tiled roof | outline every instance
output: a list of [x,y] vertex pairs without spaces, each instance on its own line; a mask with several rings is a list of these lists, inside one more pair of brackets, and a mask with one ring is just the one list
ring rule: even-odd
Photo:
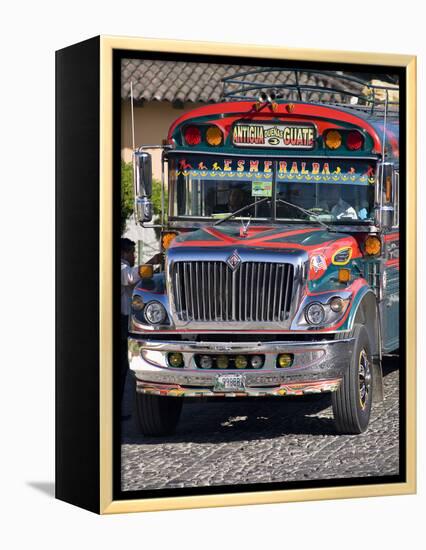
[[[222,78],[237,74],[264,68],[245,65],[232,65],[209,63],[175,62],[167,61],[131,59],[122,59],[122,99],[128,99],[130,95],[130,83],[132,82],[135,101],[167,101],[172,103],[199,102],[207,103],[221,101],[223,89]],[[345,89],[357,93],[361,93],[362,86],[355,83],[347,83],[344,87],[339,79],[329,76],[300,73],[300,84],[335,88],[339,90]],[[294,71],[281,71],[260,72],[256,76],[250,75],[244,79],[252,82],[255,77],[257,82],[265,83],[265,87],[271,89],[280,84],[295,84]],[[330,93],[322,92],[320,98],[318,92],[311,92],[309,99],[326,101],[331,99]],[[282,97],[297,99],[296,93],[281,89]],[[332,99],[337,102],[343,101],[344,97],[334,95]]]

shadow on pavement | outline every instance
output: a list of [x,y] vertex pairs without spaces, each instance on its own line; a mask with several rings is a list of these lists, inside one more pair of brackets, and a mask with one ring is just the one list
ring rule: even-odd
[[324,395],[315,399],[298,398],[244,399],[244,406],[241,401],[213,402],[206,403],[196,402],[185,404],[176,434],[170,436],[156,437],[145,437],[138,434],[136,421],[134,417],[123,428],[123,444],[134,444],[155,445],[163,443],[179,443],[186,442],[198,443],[225,442],[270,439],[288,434],[299,435],[335,435],[334,424],[332,418],[319,418],[317,415],[330,407],[330,395]]
[[[331,411],[324,412],[331,407],[331,394],[300,397],[270,398],[247,398],[220,400],[213,398],[207,402],[196,399],[185,404],[176,434],[170,436],[154,437],[146,437],[139,434],[134,412],[131,419],[122,423],[122,444],[131,444],[155,445],[171,443],[202,443],[247,441],[278,438],[287,435],[337,436]],[[383,371],[385,378],[399,367],[399,358],[386,358],[383,364]],[[126,392],[131,400],[132,391]],[[132,408],[127,400],[127,410]]]

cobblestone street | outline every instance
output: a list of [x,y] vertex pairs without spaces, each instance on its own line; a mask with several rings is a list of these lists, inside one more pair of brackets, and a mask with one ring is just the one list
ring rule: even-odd
[[[122,465],[122,490],[134,490],[232,484],[275,482],[390,475],[398,474],[399,462],[399,443],[398,360],[387,360],[384,365],[386,402],[374,405],[368,432],[358,436],[335,435],[329,394],[302,398],[287,398],[194,402],[185,404],[177,433],[166,438],[149,438],[138,435],[134,416],[123,424]],[[126,410],[132,410],[133,389],[128,379]]]

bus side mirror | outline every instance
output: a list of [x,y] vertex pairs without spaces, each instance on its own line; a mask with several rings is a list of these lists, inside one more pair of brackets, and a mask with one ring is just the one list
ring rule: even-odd
[[136,160],[136,166],[137,188],[139,192],[139,196],[144,197],[151,198],[152,194],[152,159],[150,154],[146,152],[139,152],[135,154]]
[[393,206],[382,206],[380,210],[376,208],[376,219],[375,224],[382,229],[387,230],[391,229],[393,226],[394,214],[394,210]]
[[152,221],[153,213],[153,206],[151,201],[152,191],[152,159],[150,154],[144,151],[135,153],[135,169],[136,173],[135,206],[137,219],[140,224],[143,224]]
[[396,181],[394,169],[394,165],[390,163],[382,163],[378,165],[376,185],[375,208],[375,225],[385,230],[391,229],[394,224],[395,215],[394,208],[395,200],[397,197]]
[[153,206],[151,201],[146,197],[138,197],[136,200],[136,210],[138,222],[142,224],[152,221],[153,213]]

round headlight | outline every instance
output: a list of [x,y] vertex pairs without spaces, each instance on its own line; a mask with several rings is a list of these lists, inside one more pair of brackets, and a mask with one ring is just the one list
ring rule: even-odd
[[211,369],[213,365],[213,361],[211,356],[207,355],[203,355],[200,359],[200,367],[204,369]]
[[324,322],[325,316],[325,311],[323,306],[319,303],[311,303],[305,310],[305,317],[308,323],[315,325],[319,325]]
[[147,304],[145,308],[144,313],[146,320],[151,324],[161,324],[166,318],[166,313],[165,309],[161,303],[154,301]]
[[262,357],[258,355],[255,355],[250,358],[251,366],[256,369],[261,368],[263,365],[263,359]]
[[334,297],[330,302],[330,307],[333,312],[338,313],[342,311],[344,306],[344,302],[342,298],[338,297]]
[[132,297],[132,307],[133,311],[140,311],[143,309],[144,303],[143,299],[140,296],[136,295]]

